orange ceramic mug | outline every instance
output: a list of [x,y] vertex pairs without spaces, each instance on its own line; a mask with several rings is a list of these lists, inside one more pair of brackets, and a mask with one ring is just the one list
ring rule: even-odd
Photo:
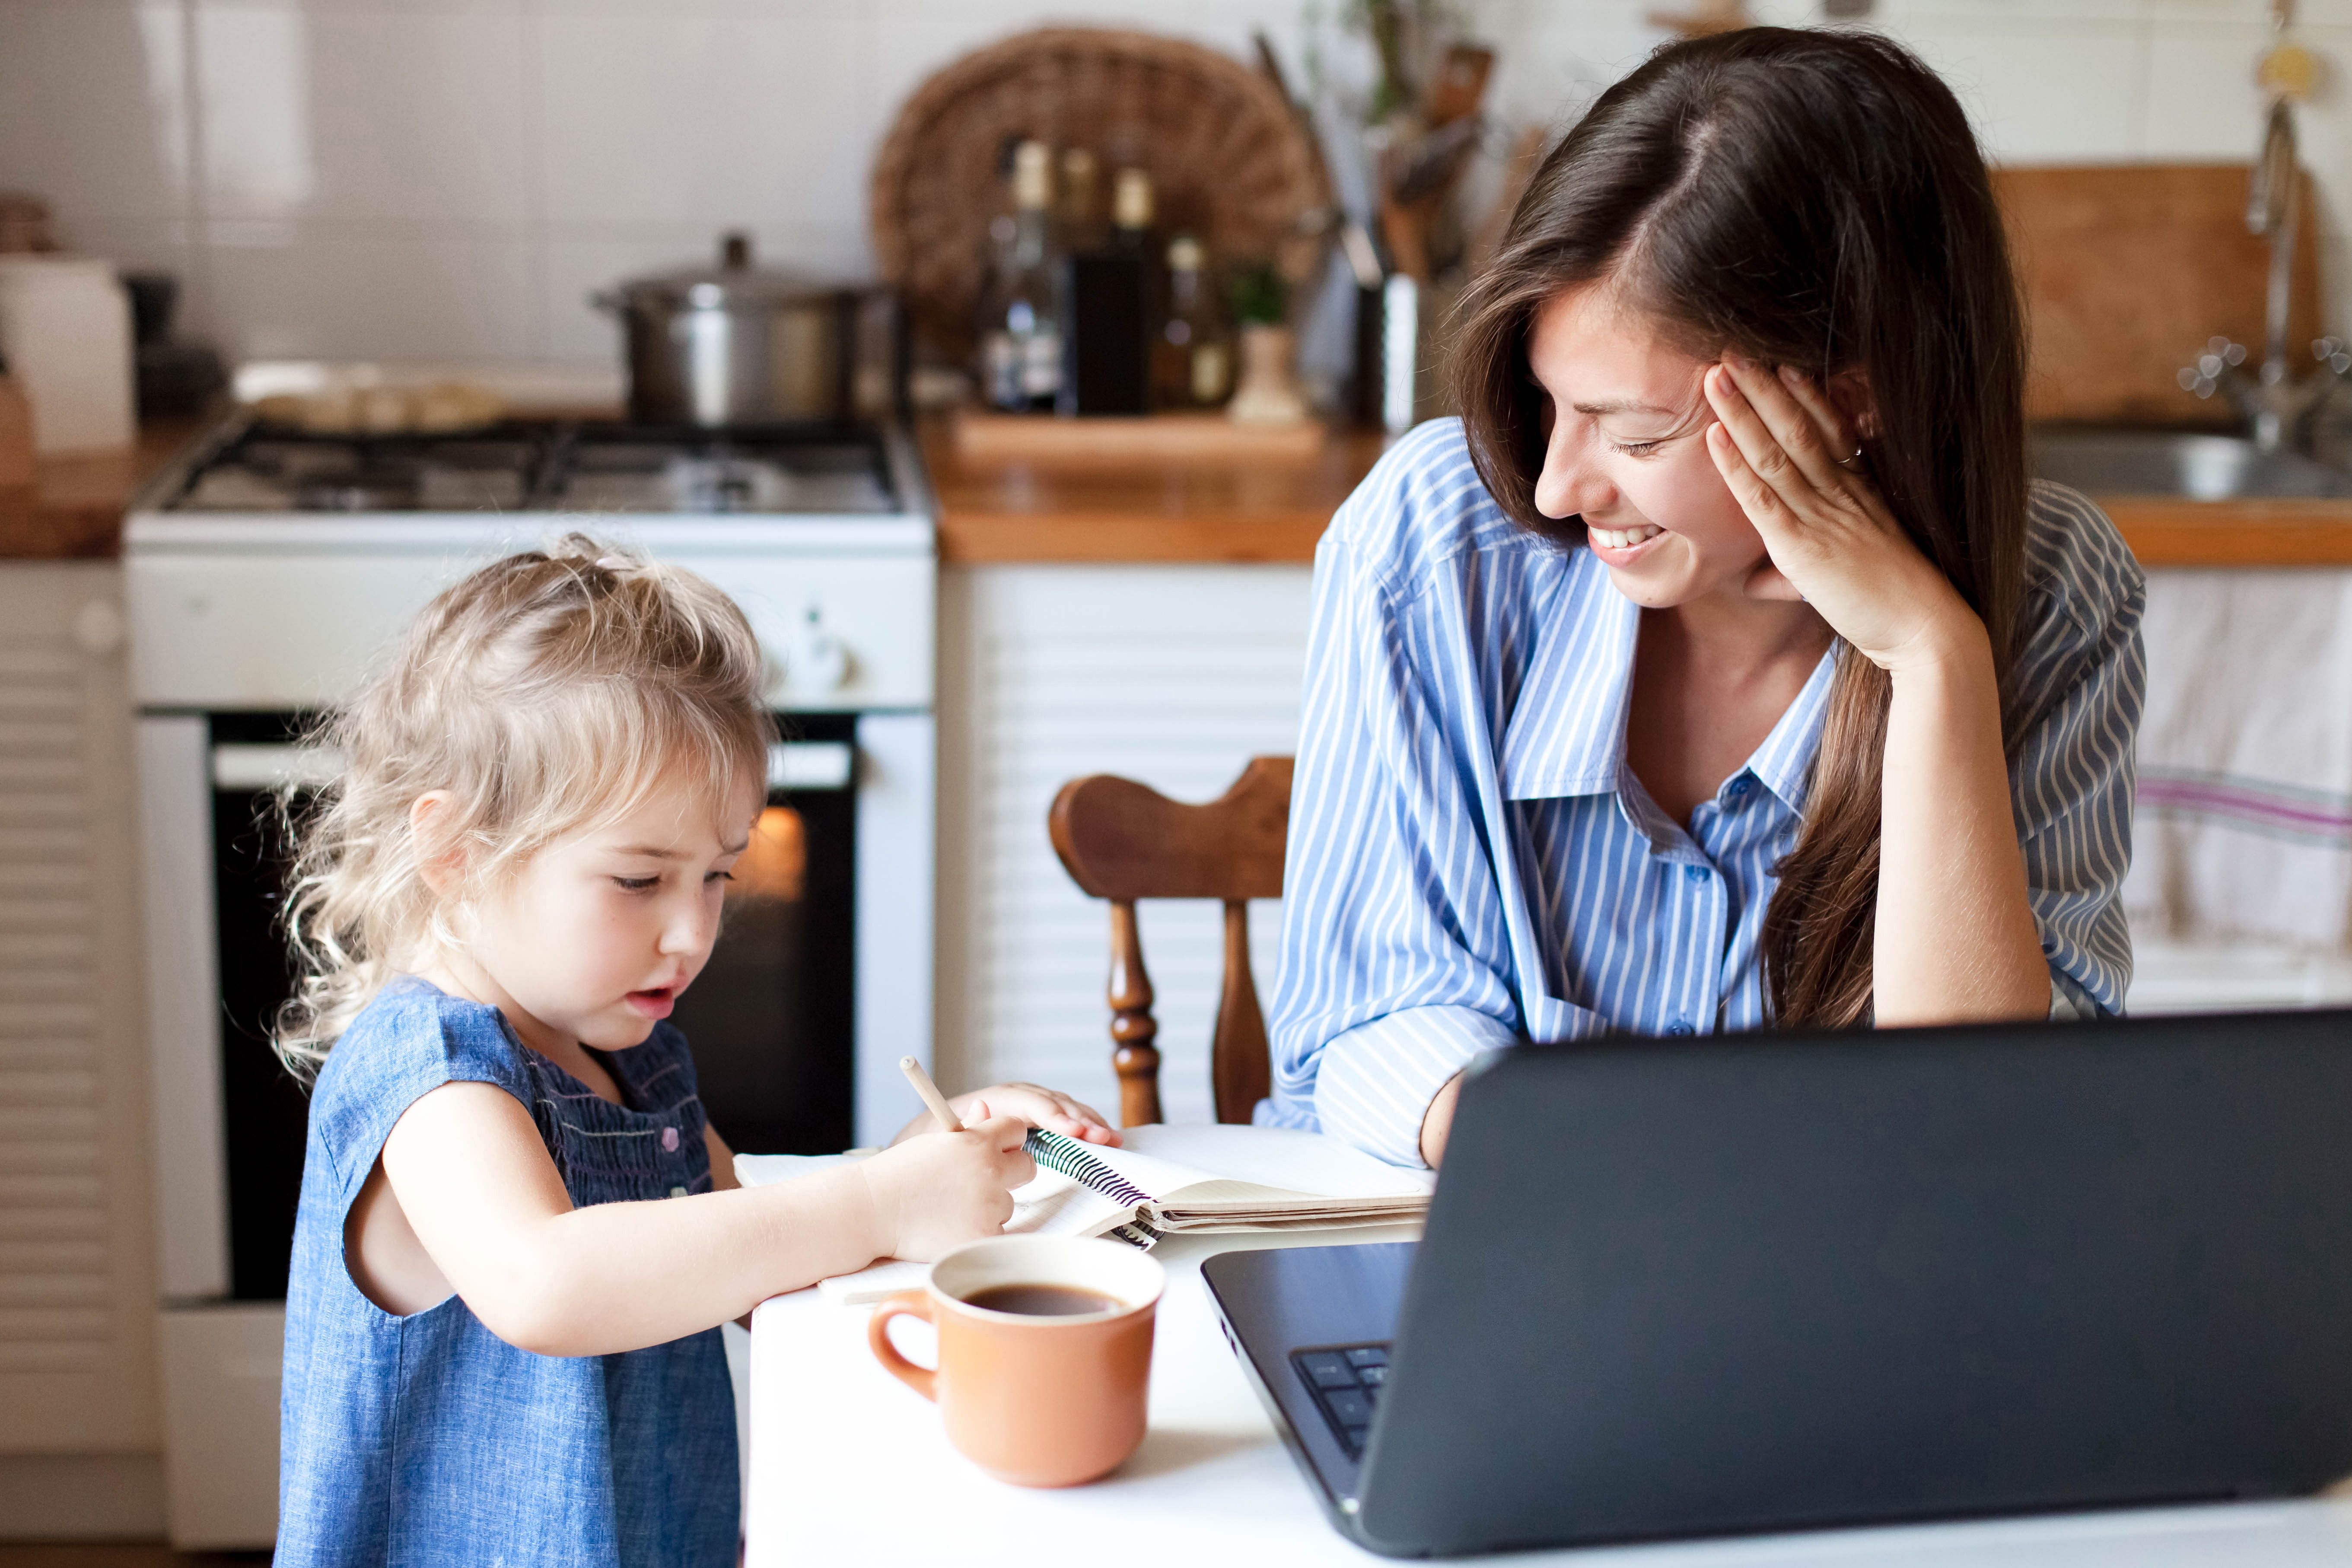
[[[959,1451],[998,1479],[1033,1487],[1067,1486],[1096,1479],[1126,1460],[1144,1436],[1155,1309],[1165,1285],[1164,1268],[1149,1256],[1122,1243],[1087,1238],[1017,1236],[985,1238],[952,1251],[935,1264],[927,1289],[899,1292],[879,1304],[869,1324],[870,1348],[889,1372],[940,1405],[949,1437]],[[937,1371],[911,1363],[889,1342],[887,1325],[903,1313],[933,1322],[939,1341]]]

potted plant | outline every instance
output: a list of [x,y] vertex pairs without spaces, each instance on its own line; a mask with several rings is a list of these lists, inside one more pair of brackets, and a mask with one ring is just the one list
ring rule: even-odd
[[1235,279],[1232,293],[1233,312],[1239,336],[1239,382],[1228,405],[1228,416],[1237,423],[1265,425],[1298,423],[1308,417],[1308,408],[1297,386],[1295,363],[1297,349],[1295,335],[1286,323],[1289,288],[1272,264],[1261,263],[1244,268]]

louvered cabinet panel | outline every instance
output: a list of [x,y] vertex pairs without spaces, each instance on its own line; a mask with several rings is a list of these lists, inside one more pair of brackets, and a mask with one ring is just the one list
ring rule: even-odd
[[120,570],[110,564],[0,563],[0,1452],[56,1453],[152,1450],[158,1444],[141,1060],[131,724],[124,675]]
[[[1203,801],[1223,792],[1252,755],[1295,752],[1311,577],[1305,567],[1033,567],[950,570],[942,582],[939,1065],[959,1089],[1013,1079],[1052,1084],[1116,1114],[1105,994],[1109,948],[1106,906],[1079,893],[1054,856],[1045,828],[1048,805],[1064,781],[1095,772],[1132,776],[1179,800]],[[1213,1121],[1207,1059],[1222,966],[1222,918],[1214,903],[1185,901],[1140,905],[1145,957],[1158,996],[1163,1111],[1171,1121]],[[1271,1001],[1278,942],[1279,902],[1252,906],[1252,947],[1262,1001]]]

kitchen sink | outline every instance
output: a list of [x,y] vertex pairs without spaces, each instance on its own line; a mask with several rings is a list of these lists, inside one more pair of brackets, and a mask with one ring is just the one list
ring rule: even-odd
[[2352,474],[2291,452],[2263,453],[2251,440],[2232,436],[2126,429],[2078,429],[2053,427],[2032,431],[2028,446],[2031,472],[2091,495],[2168,497],[2210,501],[2248,498],[2352,498]]

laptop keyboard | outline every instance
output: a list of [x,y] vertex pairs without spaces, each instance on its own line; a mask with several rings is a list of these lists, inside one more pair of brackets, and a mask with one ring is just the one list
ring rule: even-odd
[[1386,1342],[1294,1351],[1290,1355],[1297,1372],[1313,1394],[1337,1441],[1351,1459],[1361,1460],[1365,1441],[1388,1375],[1391,1346]]

